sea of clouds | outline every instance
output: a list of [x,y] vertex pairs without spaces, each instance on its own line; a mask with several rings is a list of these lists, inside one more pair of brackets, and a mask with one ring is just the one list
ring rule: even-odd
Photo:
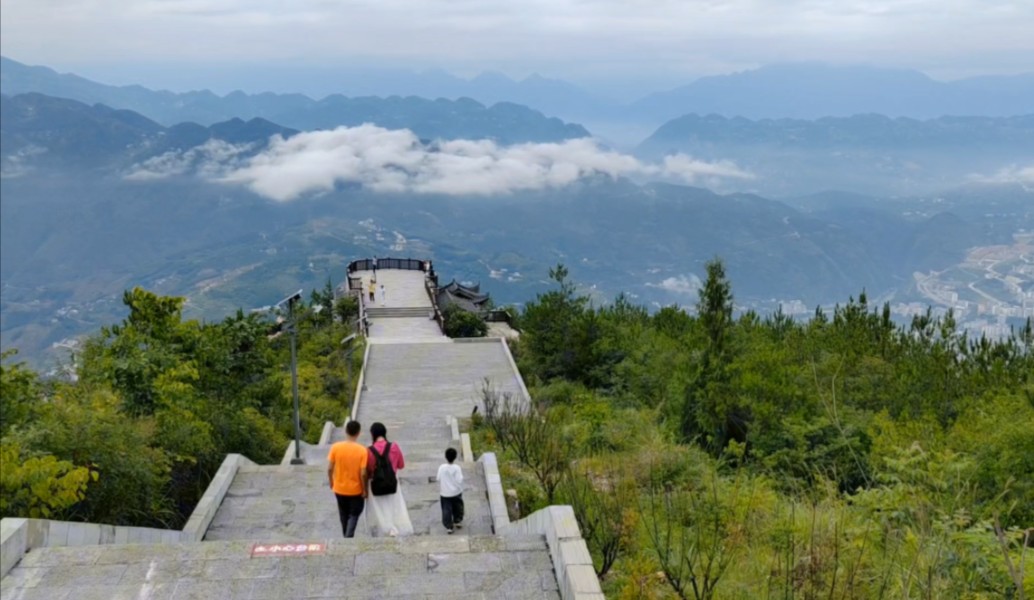
[[291,201],[306,195],[330,191],[337,185],[351,183],[381,192],[459,195],[494,195],[562,187],[589,176],[656,178],[715,186],[726,179],[753,179],[753,175],[730,161],[705,162],[682,154],[668,156],[659,164],[647,164],[630,155],[606,149],[589,137],[554,143],[528,143],[505,146],[490,140],[453,140],[424,143],[410,130],[391,130],[368,124],[359,126],[300,133],[288,138],[273,136],[264,150],[249,156],[249,148],[215,141],[184,152],[169,152],[139,164],[126,177],[132,179],[152,179],[192,172],[212,181],[245,186],[256,193],[277,201]]

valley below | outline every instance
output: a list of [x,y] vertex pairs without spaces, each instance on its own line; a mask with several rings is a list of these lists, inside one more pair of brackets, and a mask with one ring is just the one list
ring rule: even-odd
[[44,182],[26,177],[0,181],[3,195],[2,328],[4,349],[17,348],[22,358],[47,369],[66,367],[81,338],[123,318],[122,292],[138,285],[160,294],[185,296],[188,317],[210,320],[269,304],[296,288],[316,289],[343,281],[348,261],[365,256],[431,257],[442,279],[480,284],[499,305],[520,304],[551,288],[547,270],[562,262],[580,289],[601,306],[621,294],[654,309],[674,304],[693,311],[706,261],[718,256],[726,263],[738,311],[781,312],[801,319],[866,292],[871,304],[890,302],[896,319],[905,320],[930,308],[939,313],[951,308],[971,333],[999,336],[1031,314],[1032,272],[1030,242],[1034,224],[1034,195],[1020,188],[989,186],[946,194],[932,211],[928,199],[804,199],[782,202],[744,194],[721,195],[699,188],[599,178],[558,190],[493,197],[464,197],[375,193],[347,186],[330,193],[286,203],[271,202],[237,187],[181,179],[142,183],[114,178],[51,176]]

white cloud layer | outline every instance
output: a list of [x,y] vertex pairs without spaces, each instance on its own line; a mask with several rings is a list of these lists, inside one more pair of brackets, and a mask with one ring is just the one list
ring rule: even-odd
[[749,179],[753,176],[729,161],[705,162],[681,154],[667,157],[660,165],[645,164],[632,156],[601,148],[593,139],[583,138],[556,143],[531,143],[503,146],[489,140],[450,140],[426,145],[410,130],[390,130],[368,124],[360,126],[300,133],[288,138],[273,136],[266,150],[242,162],[239,155],[247,149],[215,141],[180,154],[168,153],[144,162],[127,177],[131,179],[150,179],[196,171],[203,177],[226,183],[243,185],[259,194],[277,201],[289,201],[307,194],[331,191],[339,184],[356,183],[375,191],[459,195],[495,195],[515,192],[560,188],[589,176],[669,178],[689,183],[704,181],[712,185],[723,179]]
[[692,274],[688,276],[682,275],[667,278],[658,283],[646,283],[647,287],[657,288],[679,295],[695,295],[702,286],[702,282],[698,276]]
[[151,158],[135,166],[125,178],[131,180],[145,181],[192,173],[208,178],[220,176],[228,168],[239,163],[241,155],[251,149],[251,145],[234,145],[221,140],[211,139],[204,144],[185,151],[170,151]]
[[1027,185],[1034,185],[1034,164],[1029,165],[1010,165],[999,170],[993,174],[989,175],[983,174],[975,174],[970,176],[970,180],[983,183],[1017,183]]

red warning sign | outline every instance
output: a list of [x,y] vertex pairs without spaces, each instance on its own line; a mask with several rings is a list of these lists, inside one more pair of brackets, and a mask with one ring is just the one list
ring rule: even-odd
[[290,556],[298,556],[312,554],[321,554],[325,553],[326,547],[326,543],[316,542],[308,542],[306,543],[257,543],[252,546],[251,553],[251,557]]

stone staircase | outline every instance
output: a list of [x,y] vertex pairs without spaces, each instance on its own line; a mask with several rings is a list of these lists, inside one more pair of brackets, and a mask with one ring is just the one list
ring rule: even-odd
[[560,597],[544,536],[520,536],[462,535],[401,539],[327,539],[326,535],[314,540],[324,544],[322,553],[252,557],[253,547],[263,539],[180,544],[153,544],[39,548],[28,552],[0,583],[0,595],[4,600],[223,599],[261,600],[286,598],[405,599],[440,598],[482,600],[501,598],[537,600]]
[[480,398],[480,391],[486,379],[501,391],[521,396],[521,385],[506,349],[497,338],[483,341],[437,343],[377,344],[371,345],[364,377],[364,384],[356,417],[366,428],[376,420],[386,424],[389,439],[398,442],[406,455],[414,460],[441,461],[445,449],[452,441],[443,416],[469,417],[474,409],[484,410]]

